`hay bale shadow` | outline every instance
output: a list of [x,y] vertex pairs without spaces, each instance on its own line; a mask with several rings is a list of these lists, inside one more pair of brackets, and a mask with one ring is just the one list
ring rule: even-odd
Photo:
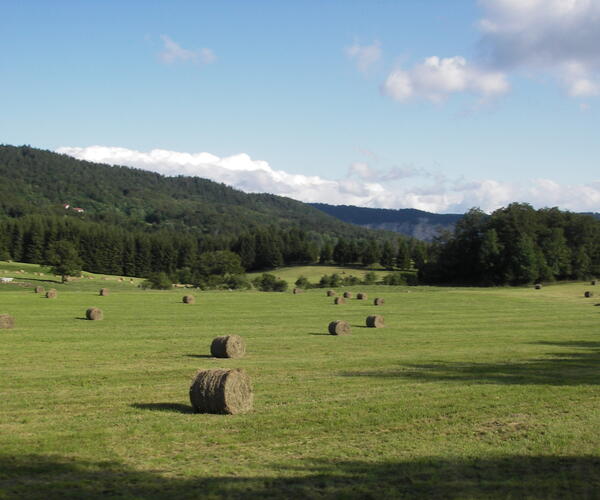
[[177,403],[136,403],[129,405],[133,408],[145,410],[159,411],[168,412],[188,414],[194,414],[193,410],[191,406]]
[[317,332],[310,332],[307,334],[312,335],[316,335],[320,336],[321,335],[330,336],[330,334],[329,333]]
[[85,317],[76,317],[73,319],[80,320],[87,320],[87,318]]
[[209,354],[185,354],[184,357],[197,358],[207,359],[208,358],[213,358],[215,357]]

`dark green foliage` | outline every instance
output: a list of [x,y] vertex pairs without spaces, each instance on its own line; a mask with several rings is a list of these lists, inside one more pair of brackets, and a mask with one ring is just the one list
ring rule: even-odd
[[395,255],[394,249],[390,241],[385,241],[382,249],[379,261],[381,265],[387,269],[391,269],[394,267]]
[[489,215],[473,208],[457,224],[453,234],[442,235],[432,247],[430,260],[419,267],[423,278],[429,282],[437,282],[490,285],[519,284],[566,279],[585,279],[600,272],[600,221],[590,216],[561,211],[556,208],[536,210],[527,204],[514,203]]
[[61,275],[64,282],[67,276],[80,276],[82,269],[82,261],[74,245],[68,241],[56,241],[48,251],[47,255],[46,264],[51,265],[51,272],[57,275]]
[[299,288],[305,289],[310,288],[311,285],[309,281],[306,277],[302,276],[300,276],[295,282],[295,286]]
[[147,288],[165,290],[172,288],[172,283],[171,281],[165,272],[151,273],[146,280],[140,285],[143,288]]
[[376,283],[377,279],[377,276],[375,272],[371,271],[369,271],[364,275],[362,283],[366,285],[371,285]]
[[322,276],[319,282],[319,288],[334,288],[338,287],[342,285],[343,281],[341,277],[338,273],[334,273],[331,275],[326,275]]
[[264,273],[260,276],[255,278],[252,283],[258,290],[268,292],[272,291],[277,292],[282,292],[287,290],[288,286],[287,282],[283,280],[277,278],[274,274]]

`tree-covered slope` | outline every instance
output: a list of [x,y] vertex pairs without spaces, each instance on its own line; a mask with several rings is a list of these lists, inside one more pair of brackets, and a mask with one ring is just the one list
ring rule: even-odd
[[222,184],[196,177],[169,177],[139,169],[99,164],[78,160],[68,156],[29,147],[0,146],[0,215],[15,217],[31,214],[54,215],[66,212],[62,204],[83,208],[86,219],[139,228],[147,227],[191,229],[204,234],[221,235],[237,235],[249,229],[267,225],[284,227],[295,226],[304,230],[350,237],[364,237],[369,233],[364,229],[344,223],[306,204],[284,197],[267,194],[247,194]]

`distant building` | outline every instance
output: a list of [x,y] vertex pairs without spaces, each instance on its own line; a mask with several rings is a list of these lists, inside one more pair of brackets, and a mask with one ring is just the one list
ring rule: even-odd
[[70,204],[66,203],[67,204],[63,204],[63,208],[66,210],[68,210],[70,208]]
[[75,207],[71,210],[75,210],[73,211],[80,213],[84,213],[85,210],[83,208]]

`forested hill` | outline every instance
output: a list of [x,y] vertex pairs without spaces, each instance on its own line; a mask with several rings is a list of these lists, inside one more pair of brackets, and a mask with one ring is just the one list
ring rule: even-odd
[[320,203],[311,203],[312,206],[343,221],[369,228],[392,231],[423,240],[430,241],[443,230],[451,231],[456,223],[461,218],[463,214],[437,214],[415,209],[379,209],[342,205],[338,206]]
[[[29,147],[0,146],[0,216],[18,217],[26,215],[74,215],[73,207],[82,208],[85,219],[137,229],[174,229],[209,235],[236,236],[250,229],[271,225],[277,227],[297,227],[305,231],[355,238],[372,236],[367,230],[338,220],[306,204],[284,197],[267,194],[248,194],[219,183],[196,177],[170,177],[134,168],[104,165],[78,160],[68,156]],[[62,205],[69,203],[71,208],[67,210]]]

